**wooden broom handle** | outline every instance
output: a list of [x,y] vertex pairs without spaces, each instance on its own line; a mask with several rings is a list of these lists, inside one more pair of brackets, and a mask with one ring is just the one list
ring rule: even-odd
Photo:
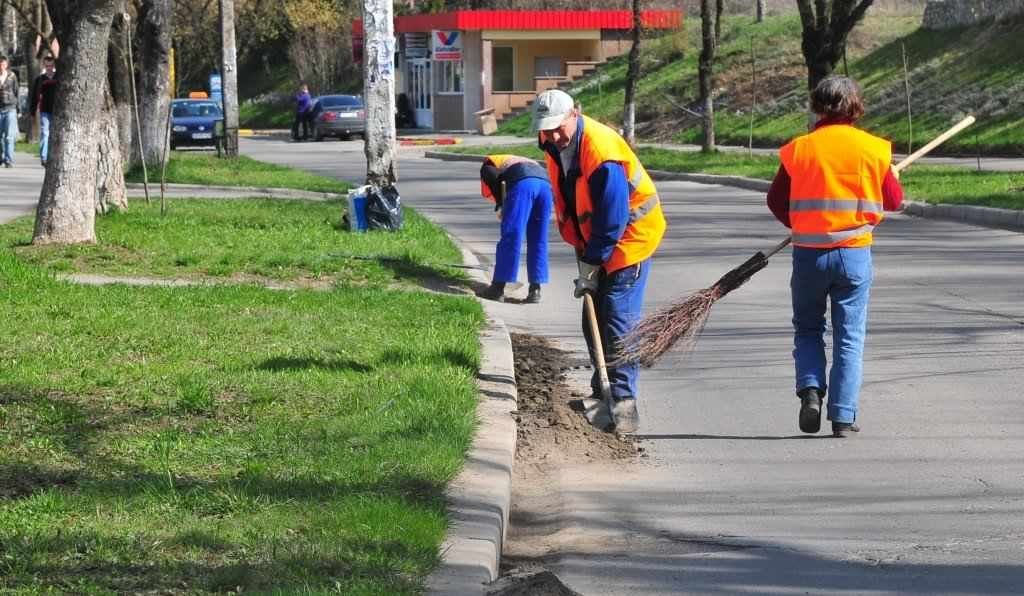
[[[897,174],[915,161],[928,153],[936,147],[975,122],[975,118],[972,114],[968,116],[921,148],[904,159],[898,164],[892,167]],[[765,254],[765,259],[769,258],[790,244],[792,237],[787,237]]]
[[972,114],[968,116],[921,148],[904,159],[898,164],[892,167],[897,173],[909,166],[915,161],[928,153],[936,147],[975,122],[975,118]]

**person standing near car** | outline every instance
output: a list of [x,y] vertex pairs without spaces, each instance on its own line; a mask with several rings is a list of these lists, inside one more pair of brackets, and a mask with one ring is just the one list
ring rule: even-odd
[[13,167],[15,144],[19,133],[18,124],[18,83],[16,75],[8,69],[8,58],[4,55],[0,55],[0,163],[7,168]]
[[55,70],[55,61],[53,56],[47,55],[43,60],[44,72],[35,79],[30,95],[32,103],[30,109],[34,116],[38,110],[40,130],[40,155],[41,165],[45,167],[48,159],[48,151],[50,126],[56,92],[57,80]]
[[[300,91],[295,95],[296,105],[295,119],[293,125],[292,136],[294,140],[305,140],[309,138],[310,120],[310,114],[312,106],[312,98],[309,92],[308,85],[304,83],[300,85]],[[300,134],[300,126],[301,128],[301,137]]]

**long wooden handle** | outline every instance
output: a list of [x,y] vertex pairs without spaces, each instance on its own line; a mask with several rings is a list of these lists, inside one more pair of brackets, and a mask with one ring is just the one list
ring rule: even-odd
[[893,168],[897,173],[928,153],[933,149],[975,122],[975,116],[969,115],[952,127],[915,152],[908,156]]
[[584,306],[586,313],[589,326],[591,331],[592,345],[594,349],[596,364],[598,371],[600,385],[603,399],[607,400],[611,398],[611,390],[606,365],[602,341],[593,300],[589,292],[584,294]]

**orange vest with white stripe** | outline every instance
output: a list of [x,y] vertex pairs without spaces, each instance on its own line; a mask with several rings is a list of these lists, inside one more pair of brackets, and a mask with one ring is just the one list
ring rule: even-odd
[[780,150],[780,159],[791,180],[789,211],[793,245],[816,248],[855,247],[871,246],[872,231],[883,219],[882,187],[892,160],[891,143],[849,125],[835,124],[822,126],[809,134],[796,138]]
[[618,162],[624,167],[630,191],[629,199],[629,222],[609,258],[602,266],[609,273],[633,265],[650,257],[658,247],[666,229],[666,222],[654,184],[630,147],[620,135],[604,125],[583,115],[583,133],[580,139],[577,156],[581,174],[575,184],[575,218],[566,213],[566,203],[559,185],[559,167],[551,155],[545,152],[546,165],[553,189],[558,226],[563,239],[579,251],[583,251],[590,237],[593,205],[588,182],[590,177],[604,162]]
[[[519,155],[501,154],[489,155],[484,157],[484,163],[490,163],[496,167],[499,171],[499,175],[505,173],[509,168],[517,163],[524,163],[537,164],[534,160]],[[481,195],[492,203],[497,201],[487,184],[481,181]]]

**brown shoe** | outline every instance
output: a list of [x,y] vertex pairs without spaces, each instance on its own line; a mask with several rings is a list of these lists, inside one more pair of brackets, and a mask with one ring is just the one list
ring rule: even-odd
[[845,438],[850,437],[854,433],[860,433],[860,428],[854,423],[850,423],[832,422],[832,429],[833,437],[838,438]]

